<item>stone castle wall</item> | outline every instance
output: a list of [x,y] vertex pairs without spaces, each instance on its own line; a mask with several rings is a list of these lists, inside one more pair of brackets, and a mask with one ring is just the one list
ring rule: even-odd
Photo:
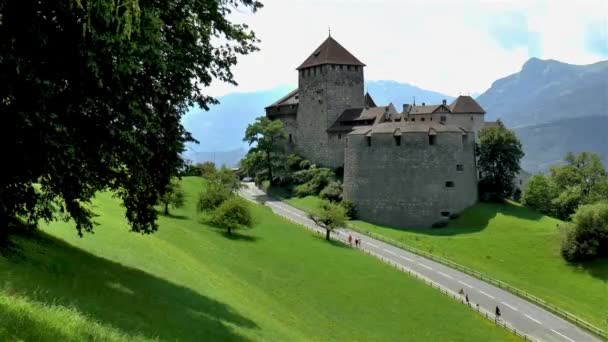
[[[402,135],[400,146],[397,145],[393,134],[372,134],[370,147],[366,135],[348,135],[345,152],[344,181],[344,198],[354,202],[357,208],[359,218],[365,221],[395,227],[429,227],[436,222],[447,219],[450,214],[459,212],[477,201],[477,192],[476,169],[474,153],[474,141],[471,134],[463,137],[462,133],[454,132],[439,132],[436,137],[435,145],[429,145],[428,133],[408,133]],[[446,182],[453,182],[453,187],[446,187]]]
[[330,167],[338,167],[343,165],[343,158],[339,157],[343,154],[344,144],[341,139],[333,139],[325,132],[336,120],[345,109],[359,107],[363,107],[364,95],[364,84],[363,67],[357,66],[333,65],[323,65],[305,69],[299,71],[299,105],[297,119],[296,150],[311,162]]

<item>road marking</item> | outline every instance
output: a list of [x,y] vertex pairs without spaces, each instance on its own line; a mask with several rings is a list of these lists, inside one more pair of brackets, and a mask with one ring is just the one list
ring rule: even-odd
[[449,275],[442,272],[438,271],[439,274],[447,278],[452,279],[453,279],[453,277]]
[[365,243],[373,247],[377,248],[378,246],[374,244],[367,242]]
[[395,253],[389,250],[385,249],[382,250],[392,255],[395,255]]
[[526,317],[535,322],[538,324],[542,324],[541,322],[530,316],[526,314],[525,315]]
[[511,309],[515,311],[518,311],[518,309],[512,306],[505,302],[500,302]]
[[411,259],[407,257],[403,256],[399,256],[399,257],[408,261],[413,262],[413,259]]
[[459,283],[468,287],[472,289],[473,288],[474,288],[473,286],[466,283],[462,281],[458,281]]
[[434,270],[432,268],[428,266],[421,263],[419,263],[419,265],[426,268],[430,270]]
[[494,296],[488,294],[483,291],[479,290],[480,293],[490,298],[495,299],[495,297],[492,297]]
[[571,342],[575,342],[575,341],[564,335],[553,329],[550,330],[552,331],[558,335],[562,337]]

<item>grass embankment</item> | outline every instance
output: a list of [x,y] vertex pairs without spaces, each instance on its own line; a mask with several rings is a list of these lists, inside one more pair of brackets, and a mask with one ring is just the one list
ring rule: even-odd
[[[448,259],[486,274],[539,297],[574,314],[604,330],[608,330],[608,258],[577,265],[571,265],[564,261],[560,254],[561,235],[557,227],[561,221],[543,215],[515,203],[499,204],[480,203],[463,212],[459,218],[451,221],[447,227],[439,229],[397,229],[375,225],[361,221],[350,221],[351,225],[375,233]],[[310,212],[317,207],[320,200],[316,195],[302,198],[292,197],[286,190],[272,188],[271,194],[278,195],[285,201],[298,208]]]
[[196,195],[203,185],[199,178],[186,178],[182,183],[188,197],[187,207],[173,212],[173,217],[160,217],[160,230],[153,235],[143,236],[130,233],[124,219],[124,208],[108,193],[99,194],[94,202],[98,225],[95,234],[78,239],[72,224],[59,222],[43,228],[44,233],[36,238],[14,237],[18,249],[7,257],[0,256],[0,340],[144,340],[156,338],[163,340],[341,340],[490,341],[515,340],[514,336],[485,320],[467,308],[419,281],[353,249],[328,243],[317,236],[275,215],[267,208],[251,204],[257,224],[254,229],[229,237],[217,230],[200,223],[194,209]]

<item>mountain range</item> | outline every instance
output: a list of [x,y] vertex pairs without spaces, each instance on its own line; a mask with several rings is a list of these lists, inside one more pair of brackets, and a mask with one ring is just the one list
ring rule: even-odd
[[[544,172],[550,165],[560,162],[567,152],[591,151],[599,154],[608,161],[608,61],[585,65],[572,65],[553,60],[544,60],[533,58],[525,63],[520,71],[495,81],[487,91],[476,98],[486,111],[486,121],[500,119],[509,128],[514,130],[522,142],[526,155],[522,161],[523,169],[530,172]],[[199,109],[192,109],[183,117],[183,124],[200,143],[189,145],[184,157],[196,162],[210,160],[233,167],[246,152],[248,147],[242,140],[246,126],[264,113],[264,107],[291,91],[294,86],[282,85],[269,90],[245,93],[231,93],[219,98],[220,104],[213,107],[207,112]],[[403,103],[421,102],[440,103],[445,98],[449,103],[454,98],[441,93],[394,81],[367,81],[365,87],[379,106],[393,103],[399,111]]]

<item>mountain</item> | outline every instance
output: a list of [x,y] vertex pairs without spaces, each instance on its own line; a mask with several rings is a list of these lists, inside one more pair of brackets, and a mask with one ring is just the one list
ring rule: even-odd
[[[246,152],[249,147],[242,140],[247,125],[254,121],[256,117],[264,115],[264,108],[295,88],[286,84],[269,90],[244,93],[231,93],[218,98],[220,104],[211,107],[209,111],[205,111],[199,108],[193,108],[182,118],[182,123],[189,132],[198,140],[200,144],[187,144],[187,150],[184,154],[186,158],[195,162],[215,161],[218,166],[224,163],[228,166],[234,166]],[[372,96],[378,105],[386,105],[392,102],[400,111],[403,103],[411,103],[414,96],[416,97],[416,102],[441,103],[442,99],[452,100],[454,98],[435,92],[426,90],[407,84],[391,81],[368,81],[365,88]]]
[[522,143],[525,154],[522,164],[522,168],[530,172],[544,172],[552,165],[562,162],[566,152],[578,153],[584,151],[589,151],[597,153],[604,157],[604,163],[608,166],[608,136],[605,131],[608,127],[608,116],[595,116],[558,120],[550,123],[538,125],[516,128],[515,132]]
[[510,128],[549,123],[557,120],[590,116],[608,116],[608,60],[588,65],[572,65],[553,60],[543,60],[536,58],[531,58],[523,66],[521,71],[496,81],[492,84],[491,88],[478,97],[477,100],[487,112],[486,120],[494,120],[499,118]]

